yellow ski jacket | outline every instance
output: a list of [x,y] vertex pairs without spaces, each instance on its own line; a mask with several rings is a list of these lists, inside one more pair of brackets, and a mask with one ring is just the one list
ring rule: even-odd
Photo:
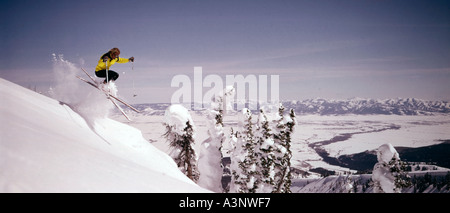
[[[129,62],[129,59],[125,58],[121,58],[119,57],[115,59],[108,59],[106,63],[109,71],[109,69],[110,67],[117,62],[118,63],[125,63]],[[106,66],[104,62],[103,63],[103,58],[99,58],[101,59],[99,60],[95,70],[96,72],[102,70],[106,70]]]

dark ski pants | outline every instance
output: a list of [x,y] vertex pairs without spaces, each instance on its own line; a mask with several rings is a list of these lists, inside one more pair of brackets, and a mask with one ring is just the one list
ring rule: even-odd
[[[114,81],[118,79],[119,75],[118,73],[112,70],[108,70],[108,81],[114,80],[112,81]],[[99,70],[101,71],[96,71],[95,73],[97,77],[101,78],[105,78],[104,83],[106,83],[106,70]]]

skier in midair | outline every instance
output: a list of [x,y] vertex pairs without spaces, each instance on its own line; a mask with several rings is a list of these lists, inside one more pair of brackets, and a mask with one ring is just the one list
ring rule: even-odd
[[[118,63],[123,63],[134,62],[134,57],[131,57],[127,59],[125,58],[121,58],[119,57],[120,53],[119,49],[115,47],[116,48],[113,48],[109,51],[101,56],[95,69],[95,75],[100,78],[105,78],[104,82],[102,83],[106,84],[107,82],[107,75],[108,77],[108,82],[112,80],[113,81],[117,80],[119,76],[119,74],[118,73],[114,71],[109,69],[113,64]],[[108,74],[106,74],[106,70],[108,70]]]

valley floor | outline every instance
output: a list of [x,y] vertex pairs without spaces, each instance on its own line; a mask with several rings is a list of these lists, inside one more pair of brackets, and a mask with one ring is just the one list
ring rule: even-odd
[[[396,147],[409,147],[416,148],[439,144],[450,139],[450,116],[445,114],[430,116],[368,115],[350,115],[332,116],[310,115],[297,115],[298,125],[293,136],[292,150],[293,156],[291,161],[294,168],[293,192],[306,192],[310,190],[321,193],[321,189],[313,190],[314,186],[305,187],[307,182],[328,181],[333,180],[328,184],[336,184],[336,182],[348,181],[348,174],[355,174],[357,170],[330,162],[324,154],[331,159],[337,159],[338,157],[373,151],[383,144],[390,143]],[[170,149],[163,136],[165,129],[162,123],[165,116],[159,115],[149,115],[131,114],[132,122],[125,121],[121,116],[115,115],[115,119],[129,124],[141,130],[145,138],[160,150],[169,153]],[[202,112],[191,113],[197,129],[196,134],[196,148],[208,137],[207,133],[206,118]],[[357,192],[370,192],[370,187],[364,185],[370,177],[357,175],[352,177],[351,182],[361,182],[357,189],[351,188]],[[232,128],[237,122],[237,116],[233,115],[224,116],[225,134],[230,133]],[[226,141],[222,148],[224,157],[230,156],[228,152],[229,147]],[[439,177],[445,177],[447,169],[439,167]],[[323,171],[337,175],[322,179]],[[413,171],[418,174],[423,175],[427,172]],[[434,187],[427,191],[439,191]],[[374,164],[365,166],[373,168]],[[415,191],[411,188],[406,191]]]

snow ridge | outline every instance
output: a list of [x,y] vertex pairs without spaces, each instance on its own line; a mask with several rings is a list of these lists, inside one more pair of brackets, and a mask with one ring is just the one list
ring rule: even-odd
[[[47,97],[0,78],[0,97],[2,101],[0,108],[0,117],[2,121],[0,125],[0,192],[208,192],[199,187],[179,171],[174,161],[166,154],[156,148],[145,140],[140,131],[132,127],[103,116],[87,117],[90,113],[80,114],[82,104],[74,105]],[[90,96],[85,92],[84,97]],[[94,110],[93,114],[98,112]]]

